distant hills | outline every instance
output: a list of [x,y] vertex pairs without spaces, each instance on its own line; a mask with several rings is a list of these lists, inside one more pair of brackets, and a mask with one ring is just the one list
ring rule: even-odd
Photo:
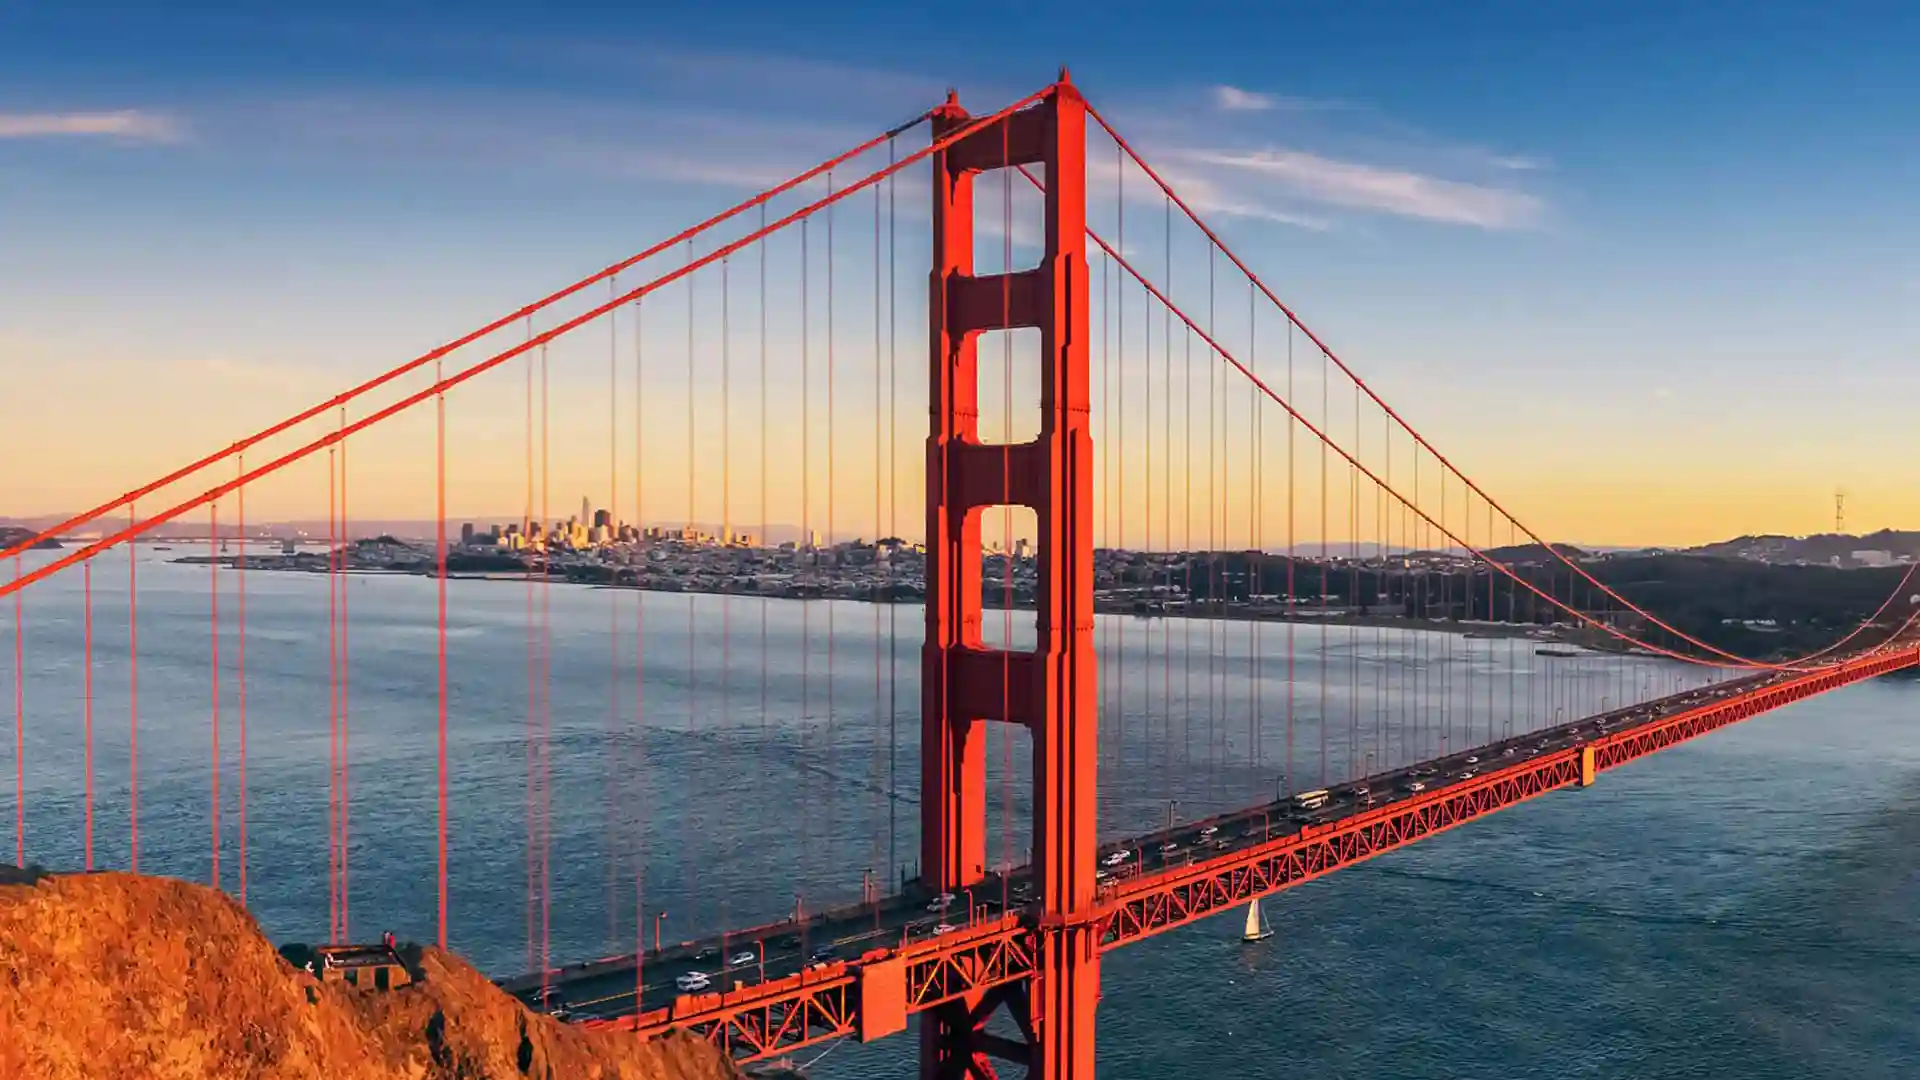
[[1753,535],[1687,549],[1687,553],[1781,564],[1835,565],[1850,566],[1862,563],[1854,557],[1856,552],[1884,552],[1891,561],[1920,560],[1920,531],[1881,530],[1867,535],[1819,534],[1803,537],[1776,535]]
[[[0,525],[0,550],[10,548],[35,536],[40,530],[11,526]],[[57,549],[63,546],[58,540],[48,540],[34,546],[38,549]]]

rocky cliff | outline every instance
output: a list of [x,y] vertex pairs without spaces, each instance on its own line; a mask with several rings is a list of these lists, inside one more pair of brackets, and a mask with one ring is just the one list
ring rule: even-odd
[[575,1080],[734,1080],[740,1073],[703,1042],[680,1035],[644,1044],[618,1034],[590,1032],[529,1012],[456,957],[432,948],[419,950],[420,982],[387,992],[318,981],[283,960],[246,911],[224,894],[191,883],[123,874],[43,875],[7,870],[0,875],[0,1077],[19,1080],[272,1078],[276,1080],[518,1080],[529,1077]]

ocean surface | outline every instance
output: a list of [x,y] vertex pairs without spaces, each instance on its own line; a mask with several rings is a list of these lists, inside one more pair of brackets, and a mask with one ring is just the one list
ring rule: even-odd
[[[1105,959],[1100,1039],[1102,1077],[1778,1077],[1920,1077],[1920,682],[1888,678],[1784,709],[1612,773],[1593,789],[1550,796],[1267,901],[1272,939],[1243,946],[1226,917],[1134,945]],[[450,581],[451,944],[492,975],[628,950],[661,911],[668,941],[860,897],[863,881],[911,873],[917,846],[919,608],[624,592],[496,581]],[[1114,837],[1472,745],[1718,675],[1653,660],[1539,658],[1529,644],[1433,632],[1102,617],[1102,836]],[[91,574],[95,864],[120,869],[131,859],[128,576],[137,573],[140,870],[207,880],[213,875],[213,596],[219,604],[221,885],[238,891],[239,577],[166,560],[204,548],[104,558]],[[423,578],[352,575],[343,586],[350,771],[350,919],[354,938],[435,934],[436,588]],[[262,572],[246,575],[247,902],[276,941],[326,937],[330,607],[325,577]],[[21,614],[28,858],[59,870],[84,863],[88,583],[76,569],[27,590]],[[989,735],[990,859],[1025,860],[1026,740]],[[910,1075],[913,1038],[800,1052],[819,1077]],[[550,884],[528,901],[529,726],[545,728]],[[990,639],[1030,641],[1030,613],[987,613]],[[0,656],[13,656],[13,612],[0,610]]]

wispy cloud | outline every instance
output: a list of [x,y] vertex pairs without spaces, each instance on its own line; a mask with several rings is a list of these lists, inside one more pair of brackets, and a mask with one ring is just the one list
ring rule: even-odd
[[[1327,218],[1269,204],[1256,197],[1234,194],[1213,178],[1198,170],[1176,165],[1166,165],[1158,170],[1171,187],[1202,216],[1228,216],[1294,227],[1318,232],[1331,230],[1334,224]],[[1129,191],[1129,197],[1150,204],[1156,204],[1162,199],[1158,188],[1135,184]]]
[[183,135],[183,128],[177,119],[167,114],[137,109],[128,110],[19,113],[0,113],[0,139],[15,139],[73,137],[90,137],[132,142],[164,143],[178,141]]
[[1470,225],[1490,229],[1517,229],[1537,226],[1545,210],[1541,198],[1518,190],[1444,179],[1414,171],[1370,165],[1292,149],[1250,150],[1185,150],[1178,157],[1190,163],[1278,185],[1294,196],[1325,204],[1433,221]]
[[1489,163],[1497,168],[1512,171],[1539,171],[1549,167],[1545,160],[1523,155],[1496,155],[1489,158]]
[[1246,90],[1228,85],[1219,85],[1214,88],[1214,97],[1217,107],[1224,111],[1235,112],[1257,112],[1273,110],[1276,103],[1274,98],[1268,95]]
[[208,142],[304,157],[321,155],[331,164],[392,168],[463,169],[483,164],[490,169],[531,171],[553,177],[764,189],[873,133],[857,126],[756,115],[730,110],[591,102],[568,96],[427,95],[389,92],[381,95],[286,100],[207,114]]

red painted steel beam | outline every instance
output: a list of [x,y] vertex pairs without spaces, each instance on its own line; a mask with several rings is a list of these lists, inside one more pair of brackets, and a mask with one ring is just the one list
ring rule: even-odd
[[[637,1032],[650,1037],[678,1028],[697,1034],[740,1060],[753,1060],[854,1034],[876,1039],[904,1028],[904,1016],[928,1011],[1033,977],[1036,956],[1033,933],[1011,916],[992,923],[896,948],[874,950],[857,960],[717,994],[684,995],[665,1008],[611,1020],[586,1022],[588,1027]],[[904,1007],[898,1014],[902,1023],[877,1031],[863,1031],[864,1009],[871,1007],[867,982],[897,978]]]
[[1259,845],[1180,868],[1132,879],[1110,890],[1102,904],[1107,910],[1101,949],[1116,948],[1337,870],[1556,789],[1583,783],[1583,760],[1588,772],[1608,770],[1739,721],[1847,685],[1920,664],[1920,649],[1871,654],[1820,671],[1638,726],[1487,773],[1466,784],[1455,784]]

